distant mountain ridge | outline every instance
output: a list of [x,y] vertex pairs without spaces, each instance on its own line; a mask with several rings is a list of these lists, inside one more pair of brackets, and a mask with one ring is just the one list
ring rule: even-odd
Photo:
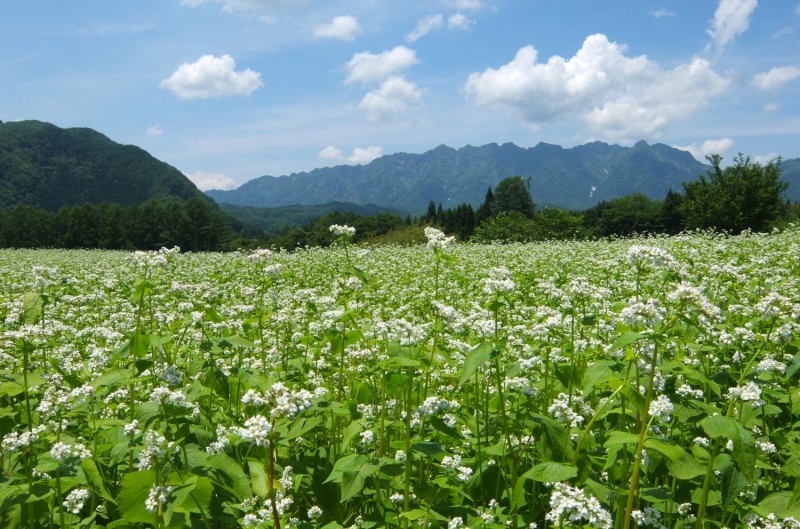
[[541,143],[531,148],[522,148],[510,143],[499,145],[494,143],[478,147],[468,146],[457,149],[442,145],[422,154],[401,153],[382,156],[366,165],[329,167],[280,177],[263,176],[250,181],[231,191],[211,190],[206,193],[219,202],[260,207],[275,207],[292,204],[311,204],[338,201],[391,207],[414,213],[422,213],[430,200],[452,208],[460,203],[481,204],[488,188],[509,176],[519,175],[529,179],[532,196],[538,205],[551,205],[572,209],[585,209],[601,201],[639,192],[655,199],[663,198],[669,190],[682,190],[681,182],[695,179],[709,168],[686,152],[661,144],[650,145],[642,141],[630,148],[596,142],[571,148]]
[[85,204],[114,203],[124,206],[138,205],[152,199],[173,199],[184,200],[204,196],[190,180],[179,170],[155,158],[139,147],[119,144],[98,132],[88,128],[61,128],[49,123],[29,120],[14,122],[0,122],[0,208],[8,208],[18,205],[28,205],[47,210],[54,211],[64,206],[76,206]]

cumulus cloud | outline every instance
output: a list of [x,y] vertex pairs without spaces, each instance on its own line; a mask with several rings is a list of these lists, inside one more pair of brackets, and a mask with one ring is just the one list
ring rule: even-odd
[[171,76],[160,83],[161,87],[169,90],[182,99],[197,99],[241,95],[247,96],[263,85],[260,79],[260,74],[250,69],[237,72],[235,60],[228,54],[218,57],[209,54],[203,56],[195,63],[185,63],[179,66]]
[[707,31],[719,50],[723,48],[748,29],[751,16],[757,5],[757,0],[720,0],[710,27]]
[[160,124],[156,124],[147,128],[145,132],[148,136],[154,137],[158,137],[162,135],[163,134],[163,130],[161,125]]
[[381,121],[393,117],[407,108],[408,103],[419,100],[422,96],[422,90],[414,84],[400,77],[391,77],[383,82],[379,88],[366,94],[357,108],[366,112],[369,121]]
[[333,38],[343,40],[353,40],[361,31],[360,25],[355,17],[347,15],[334,17],[331,22],[327,24],[323,24],[316,27],[313,32],[314,36],[320,38]]
[[452,29],[469,30],[473,23],[474,22],[462,13],[456,13],[449,16],[447,22],[448,28]]
[[329,146],[322,149],[317,155],[320,159],[336,163],[357,164],[355,165],[366,164],[380,157],[384,154],[383,148],[379,146],[370,146],[365,148],[359,147],[354,148],[350,155],[346,155],[338,148],[334,146]]
[[782,156],[776,152],[772,152],[765,155],[759,155],[752,157],[752,161],[761,165],[766,165],[770,163],[770,162],[774,162]]
[[440,14],[435,14],[423,18],[418,21],[414,30],[406,35],[407,42],[414,42],[427,34],[433,30],[442,26],[443,22],[443,16]]
[[191,173],[186,173],[186,175],[197,187],[200,191],[206,191],[211,189],[228,190],[236,188],[237,186],[236,182],[231,178],[222,174],[207,172],[198,171]]
[[470,75],[465,86],[466,95],[476,104],[506,107],[521,115],[527,123],[534,125],[546,122],[577,117],[583,119],[594,133],[607,139],[625,141],[658,137],[664,128],[676,121],[687,117],[705,106],[708,101],[725,90],[730,81],[715,73],[708,61],[698,58],[667,71],[645,56],[627,57],[625,46],[610,42],[605,35],[595,34],[586,38],[580,50],[570,59],[554,56],[544,63],[538,61],[538,51],[532,46],[521,47],[512,61],[496,69],[491,68]]
[[378,54],[374,54],[367,52],[356,53],[347,64],[348,75],[345,82],[350,83],[360,82],[365,83],[385,80],[400,71],[408,68],[418,62],[415,51],[401,45]]
[[779,88],[785,84],[792,81],[800,76],[800,67],[796,66],[783,66],[781,67],[775,67],[766,72],[760,73],[755,76],[753,80],[754,85],[761,90],[774,90]]
[[708,155],[717,154],[722,155],[730,149],[735,143],[733,139],[727,138],[722,138],[718,139],[711,139],[704,141],[701,145],[693,144],[686,146],[674,146],[675,148],[689,152],[697,161],[705,162]]

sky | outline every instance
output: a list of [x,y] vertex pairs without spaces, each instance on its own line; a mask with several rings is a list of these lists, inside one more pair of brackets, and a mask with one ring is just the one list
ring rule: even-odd
[[455,148],[510,142],[526,148],[542,142],[570,147],[597,140],[627,146],[642,140],[687,149],[702,162],[707,154],[721,154],[728,162],[739,152],[763,163],[776,157],[800,158],[800,0],[192,0],[0,0],[0,121],[36,119],[64,127],[90,127],[119,143],[136,145],[185,173],[201,189],[230,189],[263,175],[279,176],[326,166],[367,163],[379,156],[398,152],[421,153],[444,144]]

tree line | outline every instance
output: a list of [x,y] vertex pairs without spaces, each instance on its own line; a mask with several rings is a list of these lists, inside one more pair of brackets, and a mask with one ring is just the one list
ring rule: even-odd
[[570,211],[549,207],[537,209],[524,179],[520,175],[504,179],[493,190],[489,187],[484,201],[476,211],[468,203],[446,209],[431,202],[422,221],[436,225],[463,240],[490,241],[519,241],[622,236],[637,234],[676,234],[684,230],[711,229],[736,234],[746,230],[764,232],[779,223],[798,219],[800,208],[782,199],[787,184],[780,180],[780,158],[763,165],[739,154],[728,167],[721,167],[722,157],[718,155],[708,156],[712,169],[694,181],[683,183],[683,193],[670,190],[663,200],[653,200],[643,194],[638,193],[599,203],[584,211]]
[[247,234],[245,227],[223,214],[214,203],[202,197],[195,197],[185,201],[162,201],[152,200],[140,205],[127,207],[111,203],[65,207],[54,212],[25,205],[19,205],[8,211],[0,211],[0,247],[13,248],[93,248],[119,250],[147,250],[178,246],[185,251],[216,251],[234,249],[244,236],[258,236],[258,232]]

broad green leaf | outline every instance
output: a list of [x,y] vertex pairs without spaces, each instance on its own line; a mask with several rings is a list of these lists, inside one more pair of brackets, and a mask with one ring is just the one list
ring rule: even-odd
[[102,477],[94,460],[90,458],[86,458],[81,461],[81,468],[83,472],[90,489],[94,491],[98,495],[116,505],[116,500],[109,494],[106,488]]
[[479,345],[467,353],[459,382],[460,386],[465,384],[480,367],[491,358],[492,353],[494,348],[491,342],[484,342]]
[[800,520],[800,501],[793,501],[793,495],[791,491],[782,491],[773,493],[763,499],[760,503],[753,507],[753,510],[763,517],[773,514],[780,518],[793,517]]
[[252,491],[255,495],[263,499],[266,499],[268,495],[268,487],[267,474],[263,462],[259,461],[247,461]]
[[531,469],[523,474],[523,477],[540,482],[555,482],[567,480],[577,476],[578,472],[578,468],[570,464],[551,462],[545,462],[536,465]]
[[357,421],[352,421],[344,430],[342,434],[342,439],[340,448],[342,452],[346,451],[354,438],[363,431],[363,426]]
[[738,498],[739,494],[747,488],[748,481],[742,472],[734,465],[730,464],[722,471],[721,480],[721,502],[723,509],[731,504]]
[[646,448],[654,450],[660,453],[666,457],[671,461],[674,462],[684,457],[688,456],[687,452],[682,448],[672,442],[665,440],[651,437],[646,439],[644,444]]
[[631,432],[615,431],[610,431],[608,437],[603,446],[608,447],[624,444],[638,444],[639,438],[639,434],[629,433]]
[[240,502],[247,498],[252,494],[249,480],[239,463],[226,454],[221,453],[210,456],[206,462],[206,467],[210,469],[213,481],[219,486],[232,492]]
[[652,502],[665,501],[674,499],[672,491],[667,487],[659,487],[657,488],[647,488],[642,490],[642,497]]
[[732,439],[736,436],[736,423],[735,419],[718,414],[710,416],[700,421],[700,425],[709,437],[713,439],[721,437]]
[[412,445],[413,450],[420,452],[428,456],[434,456],[439,454],[445,452],[444,448],[440,443],[430,442],[417,442]]
[[36,293],[26,293],[23,299],[23,322],[28,325],[32,325],[38,322],[41,318],[43,314],[44,300],[40,294]]
[[144,523],[153,524],[155,520],[154,514],[146,509],[145,503],[150,493],[151,488],[155,485],[156,473],[153,469],[144,471],[131,472],[123,476],[121,483],[121,488],[118,499],[118,506],[121,514],[125,520],[135,523]]
[[707,466],[699,462],[693,457],[686,452],[684,457],[674,460],[667,460],[667,466],[671,475],[680,480],[689,480],[705,474],[707,470]]
[[641,339],[646,338],[646,335],[643,333],[629,330],[623,333],[613,344],[612,349],[617,349],[631,344]]
[[196,513],[207,512],[213,491],[213,486],[209,477],[197,476],[191,476],[184,480],[178,473],[172,473],[169,478],[168,483],[175,486],[172,495],[173,499],[170,503],[169,508],[179,512]]

